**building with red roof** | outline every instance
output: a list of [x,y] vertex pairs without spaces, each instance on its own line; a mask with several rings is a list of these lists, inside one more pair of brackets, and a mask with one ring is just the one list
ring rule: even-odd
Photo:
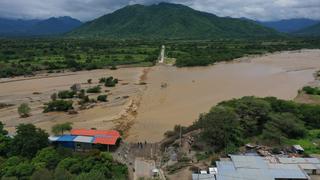
[[108,151],[110,148],[114,149],[119,143],[121,139],[120,133],[118,131],[114,130],[97,130],[89,129],[91,130],[85,129],[73,129],[69,135],[55,136],[50,136],[49,139],[54,144],[69,148],[73,148],[80,151],[82,150],[86,150],[91,149],[97,147],[107,147]]

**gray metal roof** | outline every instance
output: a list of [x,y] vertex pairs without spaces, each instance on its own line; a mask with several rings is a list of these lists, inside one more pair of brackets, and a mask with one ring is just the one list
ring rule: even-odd
[[320,164],[320,160],[317,158],[278,158],[280,163],[287,164]]
[[192,174],[192,180],[216,180],[215,176],[212,174]]
[[217,180],[257,180],[255,179],[264,180],[273,180],[276,178],[301,179],[306,179],[308,178],[304,172],[300,169],[298,165],[294,164],[288,164],[270,163],[265,159],[259,156],[249,156],[235,155],[231,155],[232,161],[228,162],[229,161],[220,161],[216,162],[217,164],[218,172],[217,176]]
[[75,142],[90,143],[92,143],[94,139],[94,137],[90,136],[78,136],[72,140]]

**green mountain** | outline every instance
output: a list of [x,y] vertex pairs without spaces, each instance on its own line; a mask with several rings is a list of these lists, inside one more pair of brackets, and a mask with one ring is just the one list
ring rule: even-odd
[[299,31],[295,33],[296,35],[309,36],[320,36],[320,23],[319,23],[315,25],[304,29]]
[[72,37],[111,38],[162,38],[177,39],[181,38],[192,39],[219,38],[266,37],[273,36],[280,36],[277,32],[252,21],[226,17],[219,17],[210,13],[200,12],[183,5],[166,3],[159,3],[161,4],[147,6],[141,5],[136,5],[128,6],[94,20],[86,23],[66,35]]

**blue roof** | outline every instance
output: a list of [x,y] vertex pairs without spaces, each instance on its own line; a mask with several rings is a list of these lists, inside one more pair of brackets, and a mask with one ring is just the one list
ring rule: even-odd
[[59,141],[62,142],[73,142],[73,141],[76,137],[77,136],[69,135],[64,135],[60,136],[57,140],[58,143]]

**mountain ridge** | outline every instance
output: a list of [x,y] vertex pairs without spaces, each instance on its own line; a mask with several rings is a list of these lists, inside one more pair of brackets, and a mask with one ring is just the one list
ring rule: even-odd
[[75,28],[81,26],[82,22],[78,20],[68,16],[63,16],[61,17],[49,17],[51,18],[41,20],[37,19],[30,20],[14,19],[0,18],[0,36],[16,36],[20,37],[31,36],[47,36],[63,34]]
[[320,20],[316,20],[303,18],[296,18],[294,19],[286,19],[275,21],[256,21],[259,23],[267,27],[272,28],[280,32],[289,33],[293,33],[298,31],[312,26],[318,23],[320,23]]
[[241,19],[226,17],[219,17],[213,14],[208,13],[195,10],[185,5],[168,3],[160,3],[147,6],[137,4],[124,7],[109,14],[104,15],[96,19],[86,23],[67,34],[67,37],[73,37],[120,38],[160,38],[177,39],[181,38],[194,39],[217,38],[231,38],[254,37],[279,36],[280,35],[276,31],[253,22]]

